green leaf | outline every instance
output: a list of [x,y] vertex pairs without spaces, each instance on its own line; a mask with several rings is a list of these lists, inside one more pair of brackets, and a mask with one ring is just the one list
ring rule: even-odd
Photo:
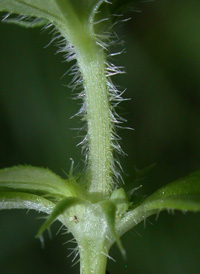
[[[49,22],[54,25],[65,39],[74,46],[79,46],[80,42],[87,43],[87,36],[91,38],[95,39],[94,30],[94,21],[101,21],[107,17],[107,8],[100,11],[99,9],[101,5],[105,2],[107,6],[111,6],[104,0],[38,0],[0,0],[0,12],[7,12],[10,14],[16,14],[22,16],[22,20],[13,20],[9,21],[19,25],[26,26],[26,16],[28,20],[31,18],[43,19]],[[100,27],[96,27],[102,32],[106,29],[102,27],[102,23]],[[98,18],[95,19],[96,14]],[[95,27],[95,31],[97,30]]]
[[166,209],[174,209],[194,211],[200,211],[200,171],[191,174],[185,177],[167,185],[163,187],[158,190],[153,194],[146,199],[143,203],[146,207],[150,209],[154,209],[158,208],[159,210]]
[[96,12],[98,7],[105,1],[103,0],[46,0],[1,0],[0,5],[0,11],[29,16],[33,17],[42,18],[46,19],[59,25],[62,23],[60,22],[68,21],[75,22],[76,19],[81,21],[82,20],[88,19]]
[[153,214],[156,214],[163,210],[176,210],[197,212],[200,211],[200,171],[191,174],[183,178],[177,180],[161,188],[144,200],[140,205],[136,207],[132,210],[127,213],[121,221],[119,228],[121,232],[120,235],[124,234],[127,231],[143,220],[147,217]]
[[68,209],[73,206],[77,205],[78,204],[84,204],[85,202],[85,201],[79,198],[75,197],[69,197],[60,201],[56,206],[51,214],[46,221],[42,226],[38,232],[36,236],[36,237],[40,237],[41,235],[44,231],[47,228],[62,214]]
[[62,19],[62,14],[57,4],[57,1],[53,0],[1,0],[0,5],[0,11],[5,12],[13,13],[16,14],[29,16],[33,17],[44,18],[48,20],[53,21],[60,16],[60,19]]
[[65,180],[62,179],[51,171],[47,169],[43,168],[34,167],[28,166],[21,166],[17,167],[13,167],[0,170],[0,187],[8,190],[22,191],[40,194],[44,195],[44,194],[55,197],[59,198],[60,197],[76,196],[76,192],[75,190],[76,184],[73,179]]
[[15,19],[11,18],[13,19],[7,19],[3,21],[8,24],[13,24],[23,27],[28,28],[32,28],[41,27],[47,24],[49,22],[43,19],[30,21],[19,20]]
[[105,201],[101,202],[101,205],[103,213],[105,216],[107,223],[108,226],[110,230],[110,232],[112,236],[116,242],[124,258],[125,256],[126,258],[126,253],[124,248],[118,235],[116,231],[115,222],[116,214],[116,210],[117,210],[116,206],[113,202],[106,200],[108,201]]
[[50,214],[55,206],[56,205],[52,202],[42,197],[32,194],[23,193],[17,192],[0,192],[0,210],[9,209],[31,209],[35,210],[39,212],[43,212],[49,214]]

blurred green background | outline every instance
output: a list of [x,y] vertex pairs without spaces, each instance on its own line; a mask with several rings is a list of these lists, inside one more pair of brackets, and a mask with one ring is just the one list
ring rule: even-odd
[[[144,181],[136,183],[144,186],[137,192],[141,195],[149,194],[161,186],[200,168],[200,2],[196,0],[159,0],[154,2],[142,2],[134,5],[143,12],[129,13],[133,18],[119,29],[119,33],[126,42],[126,54],[122,54],[115,62],[126,67],[127,74],[113,80],[123,88],[127,88],[125,96],[132,99],[121,104],[118,112],[128,120],[125,126],[133,127],[136,131],[120,130],[119,133],[123,140],[122,147],[129,156],[120,158],[124,169],[124,177],[132,173],[135,167],[139,169],[156,162],[156,167],[148,174]],[[66,76],[60,80],[61,76],[68,70],[70,65],[63,62],[62,55],[55,55],[56,47],[52,45],[44,49],[51,39],[51,34],[39,29],[29,30],[1,23],[0,28],[0,157],[0,167],[28,164],[39,166],[48,167],[62,176],[68,171],[71,163],[70,158],[74,159],[77,169],[81,169],[83,165],[80,147],[76,147],[82,133],[70,129],[82,126],[78,119],[69,119],[80,108],[80,103],[71,99],[74,95],[66,86],[70,81],[70,77]],[[127,261],[123,260],[115,245],[111,250],[111,256],[118,262],[109,261],[108,266],[109,273],[164,274],[177,274],[200,273],[200,214],[189,213],[185,216],[177,211],[173,216],[163,212],[156,221],[153,216],[146,223],[146,229],[142,223],[123,237],[123,243],[127,250]],[[55,234],[59,227],[58,223],[52,226],[52,241],[45,233],[45,248],[41,249],[41,244],[34,237],[42,221],[38,213],[14,210],[0,212],[0,274],[65,273],[78,273],[78,264],[71,269],[73,256],[67,258],[71,251],[67,247],[73,248],[72,244],[62,245],[72,237],[68,235]]]

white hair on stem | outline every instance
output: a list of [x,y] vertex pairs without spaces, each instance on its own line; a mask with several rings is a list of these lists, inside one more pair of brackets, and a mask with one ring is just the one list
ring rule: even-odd
[[[56,28],[51,21],[41,28],[44,31],[50,29],[50,33],[52,34],[52,38],[48,44],[44,47],[47,47],[53,43],[58,47],[56,53],[64,53],[64,62],[75,62],[72,66],[61,78],[61,79],[67,74],[71,76],[72,78],[71,82],[66,86],[74,91],[78,91],[75,95],[74,99],[82,99],[82,104],[79,111],[70,118],[77,117],[81,117],[81,121],[86,122],[85,124],[79,131],[86,132],[82,139],[78,144],[82,147],[82,152],[85,157],[85,167],[87,167],[89,150],[89,146],[88,142],[89,138],[87,131],[87,108],[85,99],[86,95],[83,86],[83,80],[77,61],[77,57],[76,50]],[[117,114],[116,109],[120,103],[129,99],[124,99],[122,96],[126,90],[119,90],[114,84],[111,77],[116,75],[125,73],[123,66],[116,66],[110,61],[107,60],[104,62],[105,66],[105,76],[107,79],[106,84],[107,86],[110,108],[109,112],[111,132],[110,133],[111,149],[112,147],[111,156],[111,163],[112,182],[113,188],[117,187],[119,181],[123,181],[121,173],[123,172],[119,160],[115,154],[126,155],[123,151],[119,143],[121,139],[116,132],[116,128],[123,128],[122,125],[126,120]],[[125,43],[119,39],[118,35],[114,32],[108,31],[109,27],[103,34],[95,33],[95,37],[96,44],[104,50],[105,54],[107,54],[109,59],[124,52],[125,48],[118,52],[109,52],[112,45],[121,44]],[[28,16],[18,16],[13,19],[19,22],[23,21],[31,25],[42,20]],[[96,21],[94,20],[95,16],[93,16],[93,28],[109,20],[107,17]],[[127,19],[122,19],[115,22],[110,28],[111,29],[119,22],[127,21]],[[6,14],[3,19],[5,21],[10,18],[10,14]],[[104,0],[105,3],[112,4],[111,2]],[[114,16],[120,18],[119,14]]]
[[[66,86],[71,89],[73,92],[78,91],[72,99],[77,99],[82,100],[82,104],[78,112],[70,118],[80,117],[83,122],[87,121],[87,110],[85,99],[86,94],[83,88],[83,80],[78,64],[76,60],[76,52],[74,46],[67,42],[65,38],[54,29],[53,32],[53,37],[50,43],[55,42],[56,46],[58,46],[56,53],[64,53],[64,61],[70,62],[71,61],[76,61],[72,66],[67,72],[63,74],[62,78],[67,74],[71,76],[72,78],[71,82]],[[116,128],[124,128],[121,126],[126,120],[117,114],[116,109],[120,103],[124,101],[130,99],[125,99],[121,96],[125,93],[125,89],[121,91],[116,87],[111,79],[111,77],[116,75],[125,73],[124,67],[120,66],[116,66],[108,60],[105,63],[105,75],[107,79],[107,85],[110,107],[110,115],[111,131],[110,136],[112,151],[112,155],[116,152],[121,155],[126,155],[123,151],[119,143],[121,139],[116,132]],[[113,33],[106,31],[104,34],[95,34],[96,44],[99,46],[108,54],[108,58],[124,53],[126,49],[123,49],[119,52],[109,53],[109,48],[114,44],[122,44],[117,34],[114,31]],[[122,168],[118,158],[115,154],[111,159],[111,172],[113,177],[112,182],[114,188],[117,187],[119,181],[123,181],[121,173],[122,173]],[[87,166],[88,160],[89,147],[88,142],[89,137],[87,131],[87,123],[81,128],[75,128],[80,132],[85,132],[84,136],[82,136],[82,140],[76,145],[81,147],[81,151],[85,158],[85,167]],[[95,22],[94,21],[94,25],[100,24],[103,22],[108,21],[108,18],[104,18]],[[48,25],[43,29],[48,29],[52,25]]]

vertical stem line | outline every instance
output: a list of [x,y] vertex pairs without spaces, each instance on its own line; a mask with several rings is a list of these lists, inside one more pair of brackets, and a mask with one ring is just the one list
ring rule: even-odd
[[111,137],[111,126],[109,104],[109,95],[107,85],[107,81],[105,73],[105,58],[103,50],[92,40],[92,41],[88,39],[77,51],[77,58],[79,67],[82,74],[83,81],[85,92],[86,114],[86,118],[88,129],[88,146],[89,150],[88,161],[88,168],[89,174],[88,191],[91,193],[96,194],[99,198],[106,197],[110,194],[112,188],[111,167],[112,158]]
[[80,247],[80,273],[83,274],[105,274],[106,270],[107,260],[107,256],[103,252],[104,249],[102,245],[103,242],[97,244],[95,243],[94,245],[90,246],[87,241],[85,243],[83,240],[82,247],[81,249]]

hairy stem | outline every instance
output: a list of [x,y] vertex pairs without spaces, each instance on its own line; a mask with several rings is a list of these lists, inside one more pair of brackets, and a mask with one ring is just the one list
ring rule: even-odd
[[99,195],[99,198],[108,196],[112,189],[111,166],[112,159],[111,136],[111,126],[109,104],[109,97],[105,72],[105,58],[103,50],[95,43],[94,39],[86,39],[84,43],[81,44],[77,51],[77,58],[79,67],[82,75],[85,93],[86,113],[86,118],[88,129],[87,137],[88,147],[88,168],[90,181],[88,183],[88,192]]
[[103,251],[103,247],[100,251],[101,244],[98,243],[98,245],[94,244],[94,246],[90,246],[87,241],[84,245],[84,248],[80,248],[80,273],[83,274],[105,274],[106,270],[107,261],[107,257],[105,253]]

